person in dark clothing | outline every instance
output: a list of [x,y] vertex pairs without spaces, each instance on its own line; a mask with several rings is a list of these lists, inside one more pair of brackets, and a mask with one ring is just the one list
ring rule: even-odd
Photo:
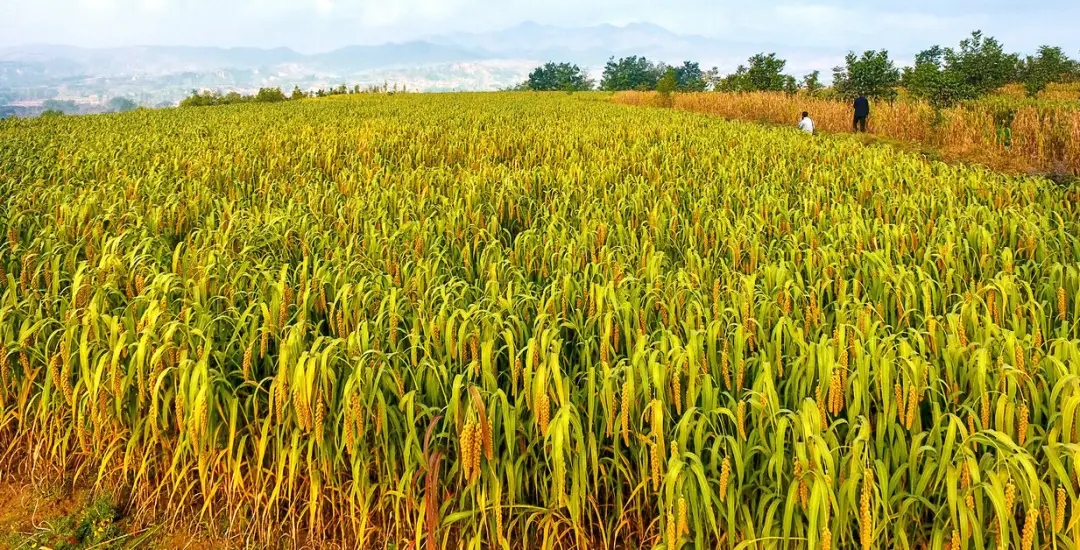
[[867,130],[867,122],[870,112],[870,107],[868,99],[864,95],[860,95],[854,102],[854,115],[853,128],[856,133],[860,131],[865,133]]

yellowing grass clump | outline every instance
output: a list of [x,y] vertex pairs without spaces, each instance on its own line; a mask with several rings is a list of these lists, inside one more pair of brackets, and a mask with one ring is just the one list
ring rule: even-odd
[[0,455],[4,472],[90,483],[124,496],[137,520],[199,521],[229,538],[221,544],[393,548],[942,548],[1074,548],[1080,358],[1080,209],[1066,191],[1043,180],[935,164],[887,149],[677,112],[627,108],[559,93],[372,97],[12,122],[0,125],[0,374]]
[[[947,158],[972,161],[1010,172],[1039,171],[1080,175],[1080,109],[1066,102],[1020,100],[1005,94],[937,112],[927,104],[913,101],[874,102],[868,130],[874,134],[892,139],[924,144],[939,149]],[[727,118],[795,126],[804,111],[810,112],[817,128],[827,132],[852,132],[853,110],[848,102],[779,93],[706,93],[678,94],[673,97],[673,107]],[[622,92],[615,95],[614,102],[633,105],[656,106],[657,95],[650,92]],[[1067,88],[1054,88],[1060,94]]]
[[[1069,82],[1067,83],[1051,83],[1043,90],[1038,94],[1037,99],[1047,101],[1075,101],[1080,100],[1080,82]],[[997,92],[998,94],[1019,99],[1027,99],[1027,92],[1025,88],[1022,84],[1015,83],[1007,85]]]

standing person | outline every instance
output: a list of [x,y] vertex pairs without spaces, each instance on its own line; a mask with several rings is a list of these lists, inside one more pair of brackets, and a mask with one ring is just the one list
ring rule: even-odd
[[809,116],[808,112],[802,112],[802,118],[798,125],[798,129],[805,132],[810,134],[814,134],[815,130],[814,124],[812,120]]
[[870,112],[870,107],[868,99],[861,93],[858,98],[854,100],[854,114],[853,129],[855,133],[861,132],[865,133],[867,130],[867,122]]

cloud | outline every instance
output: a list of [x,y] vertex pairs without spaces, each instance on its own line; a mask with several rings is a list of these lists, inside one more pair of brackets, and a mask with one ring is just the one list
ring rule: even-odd
[[474,0],[395,0],[390,2],[382,1],[353,1],[348,4],[356,14],[356,20],[367,26],[384,26],[407,23],[411,21],[418,22],[447,20],[476,5],[487,3]]
[[801,4],[799,5],[780,5],[773,9],[775,16],[773,20],[779,22],[779,26],[785,28],[799,28],[803,34],[831,41],[851,41],[853,36],[861,36],[886,37],[900,33],[913,35],[951,31],[960,18],[943,16],[927,12],[891,11],[884,9],[867,9],[863,7],[848,8],[829,4]]
[[115,12],[119,9],[119,0],[77,0],[77,5],[83,10],[95,14],[109,14]]
[[140,10],[149,13],[155,13],[153,14],[161,13],[167,10],[169,6],[169,0],[139,0],[138,6]]
[[1063,45],[1074,56],[1080,49],[1080,35],[1069,27],[1080,15],[1080,3],[1073,0],[882,0],[759,0],[753,3],[742,0],[536,0],[9,0],[0,19],[0,45],[51,42],[93,46],[145,44],[288,46],[308,50],[323,50],[350,44],[410,40],[434,34],[495,31],[527,20],[570,26],[642,21],[658,24],[677,32],[700,34],[776,49],[795,48],[817,55],[825,51],[887,48],[905,56],[934,43],[953,44],[976,27],[1002,39],[1007,48],[1029,52],[1045,41]]
[[839,26],[846,26],[853,14],[851,10],[844,9],[838,6],[825,4],[801,4],[797,5],[780,5],[773,10],[778,19],[787,23],[801,24],[810,29],[828,28],[833,29]]

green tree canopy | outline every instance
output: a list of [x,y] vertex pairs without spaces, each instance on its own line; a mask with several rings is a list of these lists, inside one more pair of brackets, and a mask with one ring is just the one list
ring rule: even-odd
[[982,96],[1003,86],[1015,76],[1019,59],[1016,54],[1006,54],[1001,44],[994,37],[985,37],[981,31],[974,31],[969,38],[962,40],[958,50],[948,49],[944,50],[944,70],[957,74],[969,90],[968,94],[974,97]]
[[1018,55],[1005,53],[1001,44],[992,37],[985,37],[981,31],[975,31],[969,38],[962,40],[958,49],[934,46],[916,55],[915,66],[904,70],[902,82],[913,96],[925,99],[938,108],[946,107],[965,100],[974,99],[987,94],[1014,80],[1024,79],[1025,62],[1021,62]]
[[760,91],[783,91],[788,80],[783,73],[786,66],[786,60],[780,58],[774,53],[765,54],[759,53],[748,59],[749,66],[746,71],[745,78],[751,90]]
[[1051,74],[1046,66],[1040,63],[1037,57],[1032,56],[1028,56],[1020,62],[1017,69],[1019,81],[1024,85],[1028,97],[1035,97],[1047,87],[1052,78]]
[[701,69],[699,63],[695,62],[685,61],[681,66],[674,68],[676,83],[676,90],[684,92],[700,92],[705,90],[706,84],[705,74]]
[[659,80],[655,91],[659,92],[663,106],[667,107],[671,107],[673,103],[672,93],[678,89],[677,69],[669,67],[664,74]]
[[834,86],[838,94],[846,98],[852,99],[861,95],[874,98],[885,99],[893,99],[896,95],[896,89],[901,79],[901,73],[890,59],[886,50],[875,51],[869,50],[858,56],[853,52],[849,52],[845,59],[845,65],[834,68]]
[[[276,102],[282,102],[288,100],[288,99],[280,88],[262,88],[254,98],[254,101],[267,103]],[[343,84],[340,88],[344,91],[345,87]]]
[[617,61],[612,57],[606,64],[601,81],[601,88],[606,91],[640,90],[644,91],[655,89],[659,80],[668,68],[660,64],[654,64],[644,57],[633,56],[622,58]]
[[944,108],[973,97],[973,89],[966,85],[962,76],[958,72],[946,70],[944,66],[946,50],[939,46],[934,46],[917,54],[914,67],[905,67],[901,81],[910,94],[915,97],[927,100],[936,108]]
[[714,85],[715,91],[728,92],[746,92],[753,91],[747,78],[747,74],[748,68],[744,65],[739,65],[735,72],[719,78]]
[[43,104],[44,109],[47,111],[55,111],[64,114],[78,114],[79,110],[77,104],[72,100],[46,100]]
[[592,89],[593,83],[578,65],[567,63],[557,63],[549,62],[530,73],[527,82],[527,89],[535,91],[586,91]]
[[1049,78],[1051,82],[1069,82],[1080,79],[1080,62],[1069,58],[1060,47],[1053,47],[1044,44],[1038,50],[1033,60]]
[[820,81],[820,71],[816,70],[804,76],[801,83],[801,87],[812,97],[817,95],[822,90],[823,86]]
[[748,65],[739,65],[735,72],[724,77],[714,86],[717,91],[732,92],[771,91],[783,91],[790,88],[789,78],[782,73],[786,65],[786,61],[777,57],[775,53],[760,53],[749,58]]
[[784,92],[790,95],[794,95],[798,93],[799,88],[799,84],[797,80],[794,76],[785,75],[784,88]]
[[723,78],[718,68],[715,66],[704,72],[703,79],[705,83],[706,89],[718,90],[722,82]]
[[127,112],[136,110],[138,106],[135,102],[130,99],[122,97],[114,97],[108,102],[107,107],[109,112]]
[[1051,83],[1075,81],[1080,75],[1080,64],[1069,58],[1060,47],[1041,46],[1035,56],[1028,56],[1023,60],[1019,62],[1017,70],[1019,79],[1024,85],[1029,96],[1034,97]]
[[251,102],[268,103],[288,101],[289,99],[280,88],[261,88],[257,94],[249,96],[233,91],[227,93],[223,95],[218,91],[207,91],[201,92],[193,90],[192,95],[180,102],[180,107],[198,107]]

